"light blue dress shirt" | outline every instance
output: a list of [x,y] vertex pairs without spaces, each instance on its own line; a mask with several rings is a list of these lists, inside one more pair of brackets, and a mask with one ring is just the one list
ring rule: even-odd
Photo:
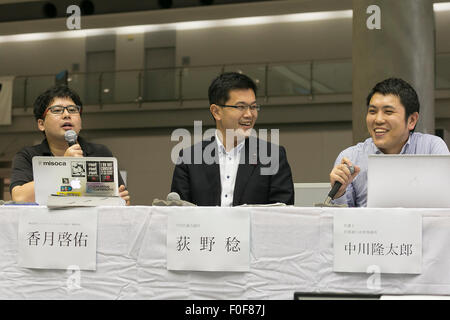
[[[361,170],[359,174],[355,178],[348,186],[344,195],[339,198],[331,201],[336,204],[346,204],[350,207],[367,207],[367,181],[368,155],[373,154],[383,154],[376,146],[373,142],[372,138],[368,138],[363,142],[343,150],[336,159],[334,166],[340,164],[343,157],[348,158],[355,165],[359,166]],[[418,133],[412,133],[400,152],[400,154],[449,154],[449,150],[445,142],[440,138],[433,135]]]

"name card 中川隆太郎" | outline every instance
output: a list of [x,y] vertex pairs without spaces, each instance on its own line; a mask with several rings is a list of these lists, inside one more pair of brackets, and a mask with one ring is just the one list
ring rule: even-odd
[[346,209],[341,209],[334,213],[333,224],[334,233],[333,238],[334,262],[333,272],[366,272],[376,266],[380,273],[391,273],[420,274],[422,267],[422,215],[417,212],[398,212],[394,209],[390,212],[382,211],[378,209],[368,209],[367,213],[356,212]]

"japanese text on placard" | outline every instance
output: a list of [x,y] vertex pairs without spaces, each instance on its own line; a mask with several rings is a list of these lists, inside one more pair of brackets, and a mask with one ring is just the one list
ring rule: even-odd
[[408,243],[403,243],[395,244],[393,243],[385,244],[377,242],[364,242],[354,243],[350,242],[344,245],[345,252],[349,255],[357,255],[380,256],[385,256],[389,255],[398,256],[411,256],[413,253],[413,245]]
[[[230,237],[226,237],[223,241],[226,252],[238,252],[241,250],[239,246],[240,242],[236,236]],[[214,247],[215,247],[216,243],[215,237],[201,236],[199,240],[200,242],[200,251],[213,251]],[[180,252],[181,251],[191,251],[191,240],[189,236],[178,236],[176,243],[176,250]]]
[[27,233],[27,238],[28,246],[47,246],[54,247],[52,246],[65,247],[87,247],[88,235],[82,232],[75,232],[74,234],[69,232],[47,232],[33,231]]

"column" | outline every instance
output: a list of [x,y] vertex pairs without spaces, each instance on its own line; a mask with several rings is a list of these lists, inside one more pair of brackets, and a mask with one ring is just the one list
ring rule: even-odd
[[[352,105],[352,126],[354,143],[362,141],[369,136],[366,125],[365,120],[367,110],[366,101],[367,96],[376,83],[390,77],[402,78],[413,86],[419,96],[420,106],[419,120],[415,131],[434,134],[434,124],[435,120],[434,109],[435,57],[435,24],[432,0],[353,0],[353,25],[352,54],[353,82]],[[367,13],[368,6],[378,5],[380,14],[379,25],[380,29],[370,29],[367,25],[368,19],[371,27],[376,27],[376,20],[373,20],[374,11]]]

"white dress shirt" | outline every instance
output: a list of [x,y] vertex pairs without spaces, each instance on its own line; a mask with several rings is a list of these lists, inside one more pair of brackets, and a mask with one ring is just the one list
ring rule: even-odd
[[233,197],[236,178],[240,159],[241,151],[245,144],[245,140],[242,141],[235,147],[228,152],[226,150],[222,142],[219,138],[216,130],[215,138],[217,142],[218,146],[218,152],[220,168],[221,188],[221,207],[231,207],[233,203]]

